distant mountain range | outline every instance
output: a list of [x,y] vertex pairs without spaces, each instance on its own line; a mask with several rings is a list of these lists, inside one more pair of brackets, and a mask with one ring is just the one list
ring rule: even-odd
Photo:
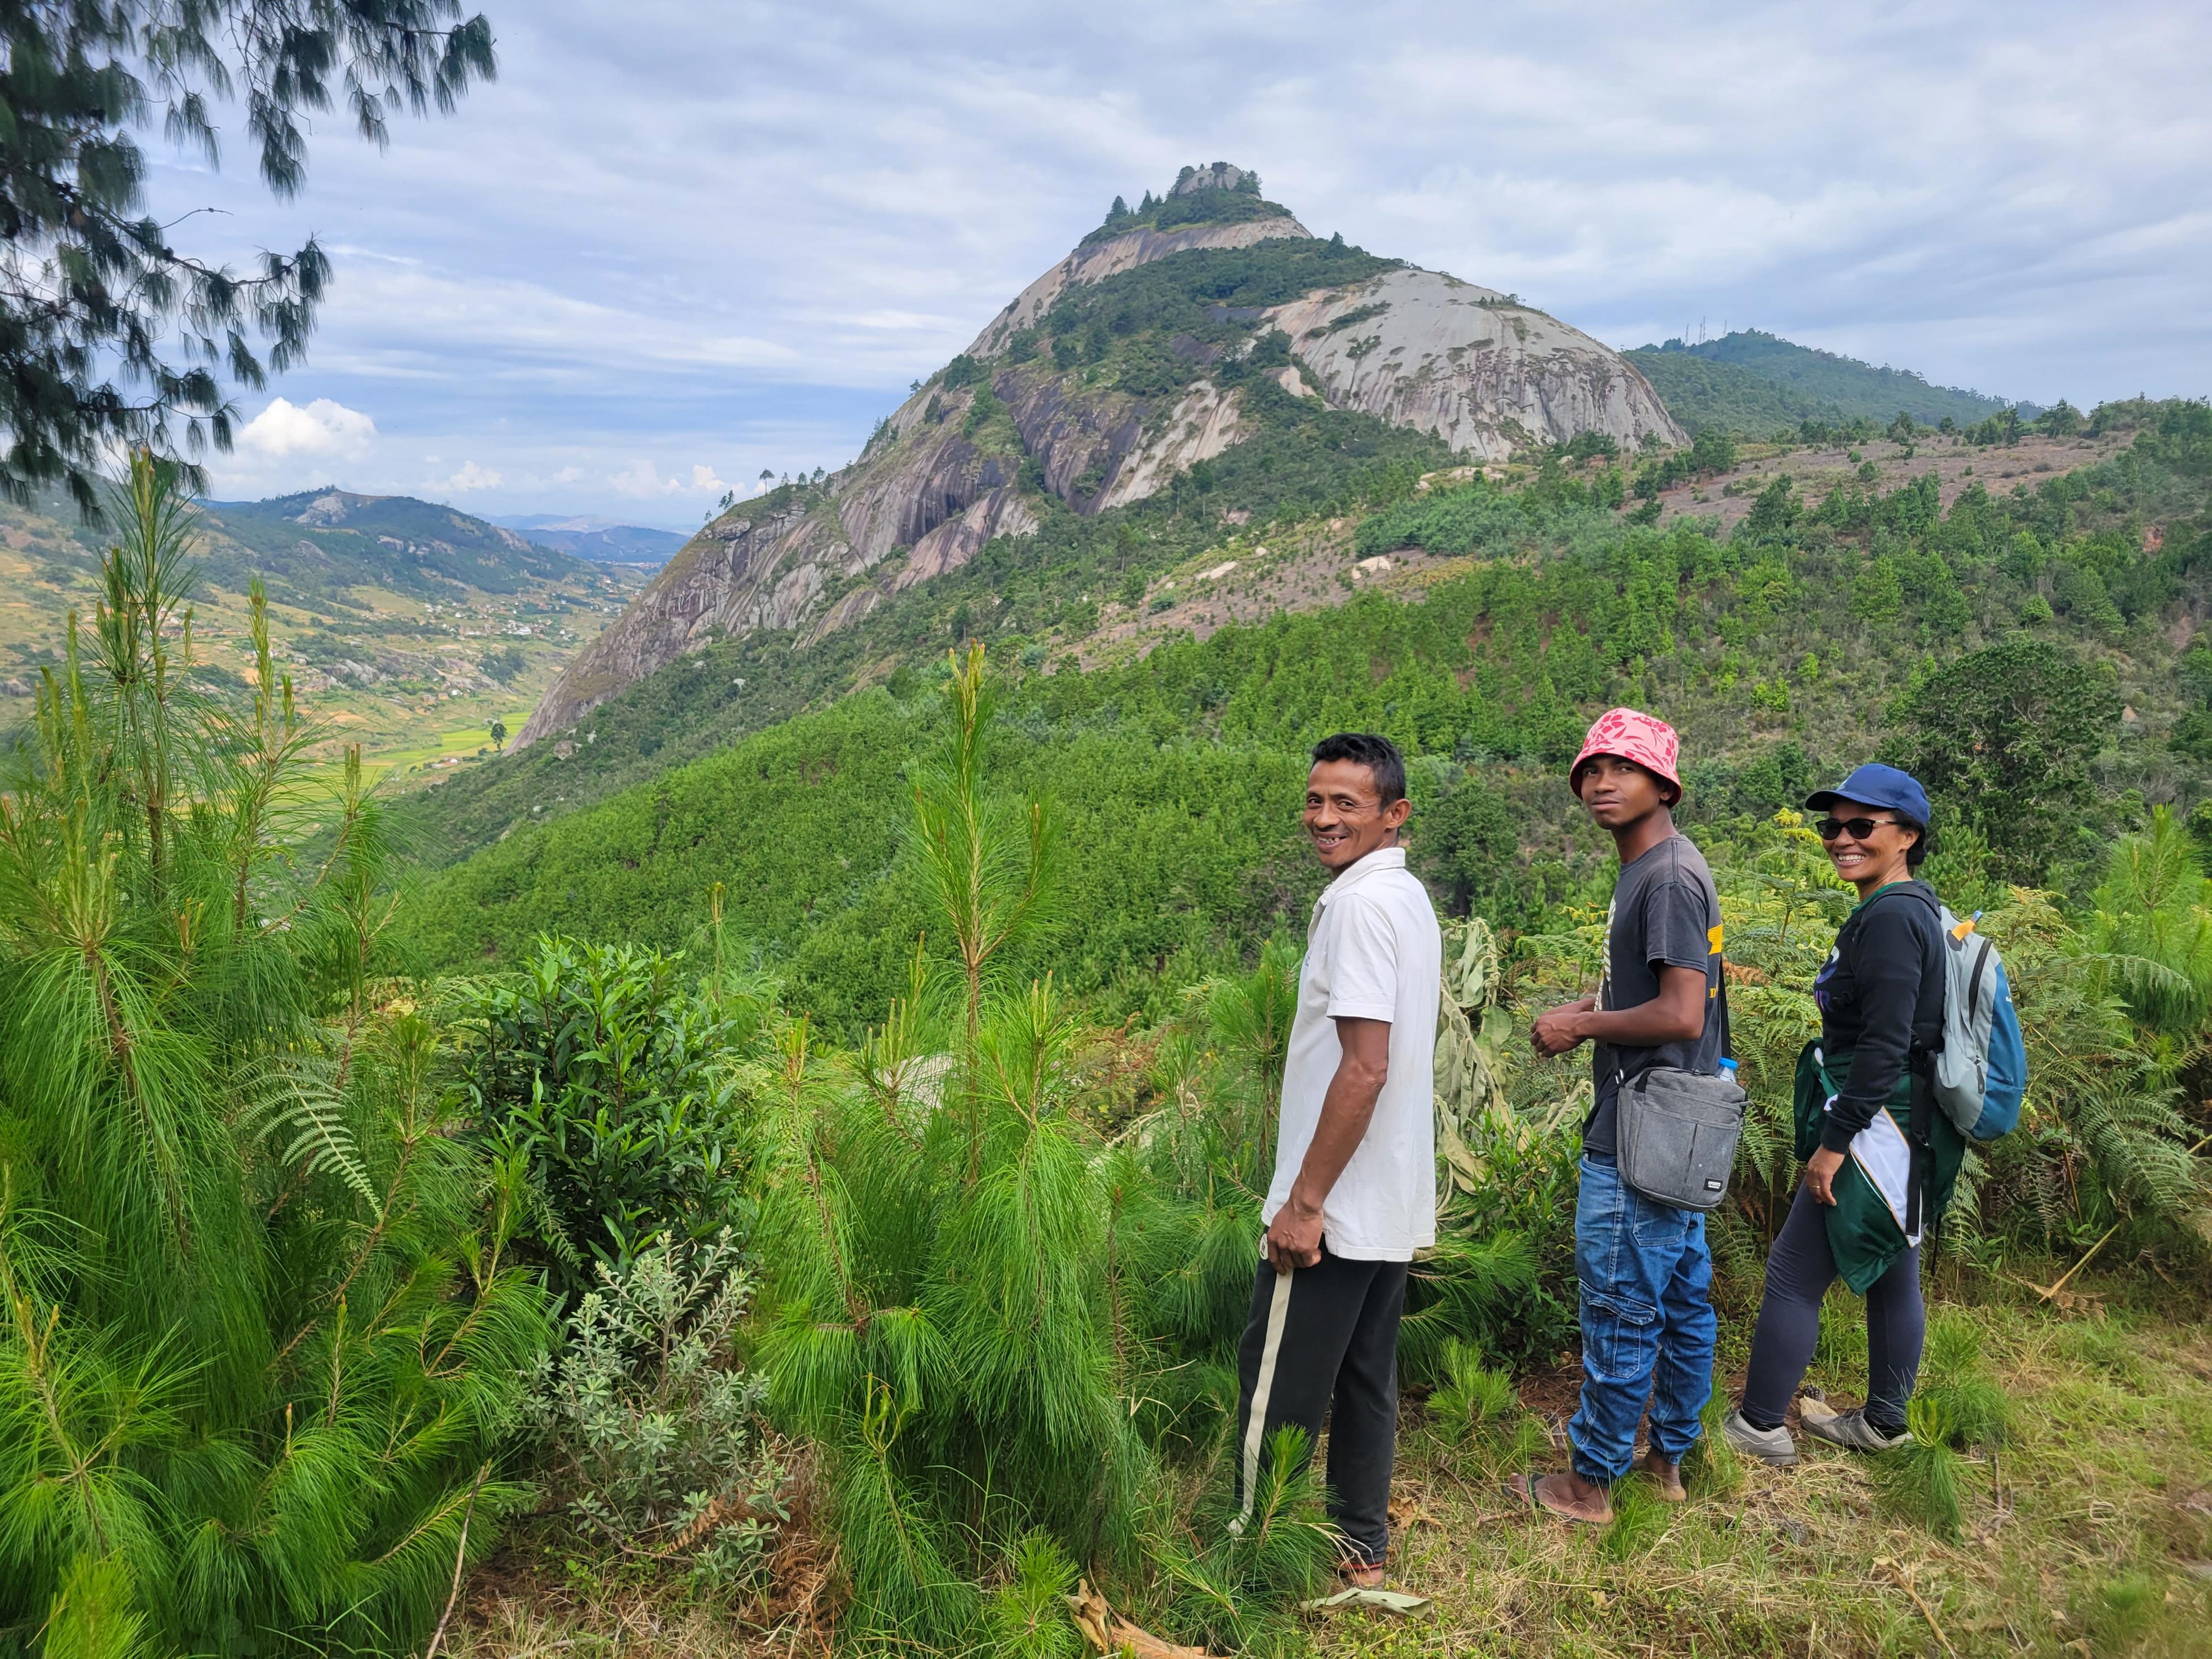
[[597,515],[529,514],[495,516],[490,522],[527,533],[532,540],[587,560],[657,568],[688,538],[685,533],[629,524]]
[[[1712,427],[1743,436],[1765,437],[1808,421],[1840,425],[1862,418],[1886,426],[1901,412],[1931,426],[1947,417],[1966,426],[2010,406],[2005,400],[1972,391],[1936,386],[1914,372],[1883,368],[1798,344],[1762,331],[1747,330],[1692,343],[1674,339],[1625,353],[1657,391],[1675,419],[1692,433]],[[2031,404],[2021,406],[2026,417],[2041,412]]]
[[210,538],[204,555],[207,580],[242,590],[249,574],[259,574],[274,596],[343,602],[343,590],[364,584],[421,598],[441,598],[449,584],[501,595],[576,574],[573,555],[453,507],[404,495],[372,495],[329,487],[253,501],[209,501],[204,504],[211,526],[223,534]]

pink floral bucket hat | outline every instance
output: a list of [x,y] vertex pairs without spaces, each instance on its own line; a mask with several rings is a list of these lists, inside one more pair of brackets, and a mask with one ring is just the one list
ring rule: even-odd
[[1675,730],[1661,720],[1632,708],[1615,708],[1604,714],[1591,726],[1569,773],[1570,786],[1579,794],[1579,775],[1585,764],[1596,756],[1611,756],[1629,760],[1674,787],[1678,799],[1682,788],[1677,771],[1679,741]]

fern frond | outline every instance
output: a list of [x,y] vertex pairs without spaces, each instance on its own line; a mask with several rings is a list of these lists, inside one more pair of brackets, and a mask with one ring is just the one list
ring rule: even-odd
[[341,1061],[329,1056],[282,1052],[249,1060],[234,1074],[234,1085],[240,1103],[235,1121],[238,1132],[250,1141],[266,1138],[283,1143],[276,1152],[283,1163],[310,1176],[334,1176],[362,1199],[374,1218],[381,1218],[381,1199],[364,1164],[347,1115]]

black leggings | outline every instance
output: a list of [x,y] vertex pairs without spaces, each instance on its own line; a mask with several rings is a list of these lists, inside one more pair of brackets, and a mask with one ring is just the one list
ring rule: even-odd
[[[1740,1409],[1746,1420],[1759,1429],[1779,1428],[1816,1348],[1821,1300],[1838,1273],[1826,1238],[1822,1205],[1802,1185],[1767,1259],[1765,1286]],[[1925,1327],[1917,1248],[1908,1248],[1871,1287],[1865,1298],[1868,1324],[1869,1388],[1866,1414],[1869,1422],[1892,1434],[1903,1429],[1923,1348]]]

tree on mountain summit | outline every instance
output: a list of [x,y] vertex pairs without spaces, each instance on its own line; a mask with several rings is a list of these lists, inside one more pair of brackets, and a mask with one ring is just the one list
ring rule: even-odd
[[[109,453],[141,444],[195,456],[230,447],[236,389],[256,387],[301,357],[331,268],[314,240],[291,254],[264,253],[255,273],[243,276],[173,246],[171,234],[185,216],[159,218],[143,210],[145,160],[134,132],[160,112],[167,137],[217,160],[215,102],[241,103],[265,184],[282,199],[304,183],[307,149],[302,120],[341,101],[362,137],[383,145],[392,111],[450,112],[471,83],[495,74],[491,26],[481,15],[460,21],[459,0],[50,0],[0,9],[0,492],[21,503],[37,485],[61,481],[88,518],[95,514],[97,469]],[[188,465],[183,477],[191,490],[206,487],[200,469]]]

